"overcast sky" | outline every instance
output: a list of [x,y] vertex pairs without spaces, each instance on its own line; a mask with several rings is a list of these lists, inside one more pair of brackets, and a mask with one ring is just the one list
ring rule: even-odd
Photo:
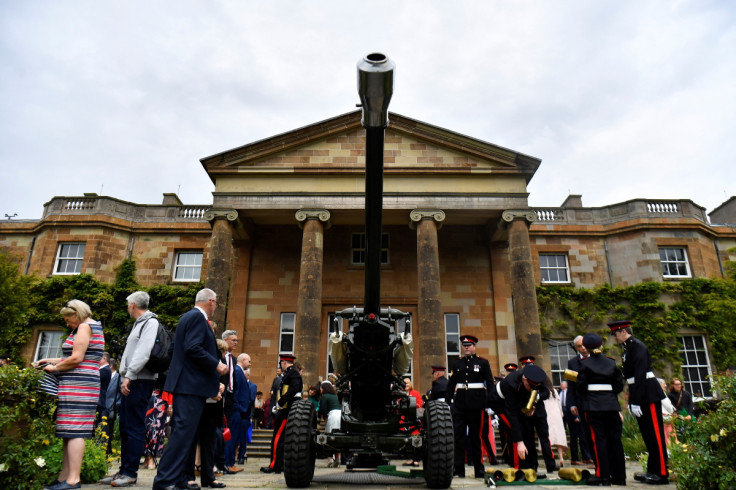
[[391,111],[542,159],[541,166],[529,186],[531,206],[559,206],[569,194],[582,194],[584,206],[603,206],[635,198],[690,199],[710,211],[736,193],[736,2],[724,1],[346,1],[32,1],[0,0],[0,161],[4,175],[0,201],[0,216],[17,213],[17,219],[38,219],[52,196],[78,196],[91,191],[138,203],[160,204],[163,192],[177,192],[185,204],[211,204],[214,187],[199,162],[200,158],[356,110],[356,62],[368,52],[385,52],[397,65]]

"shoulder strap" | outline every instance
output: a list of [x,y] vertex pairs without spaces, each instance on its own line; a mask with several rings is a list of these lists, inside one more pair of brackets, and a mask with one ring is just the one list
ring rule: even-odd
[[150,317],[146,319],[139,332],[139,339],[140,339],[144,328],[152,317]]

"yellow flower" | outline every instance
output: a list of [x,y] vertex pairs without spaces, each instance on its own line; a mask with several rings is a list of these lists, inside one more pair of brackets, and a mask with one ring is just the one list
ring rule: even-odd
[[712,434],[710,437],[711,441],[713,442],[717,442],[719,438],[718,434]]
[[728,433],[726,429],[721,429],[719,433],[721,437],[725,437],[727,434]]
[[50,443],[51,442],[47,439],[45,439],[41,442],[45,445],[49,445]]

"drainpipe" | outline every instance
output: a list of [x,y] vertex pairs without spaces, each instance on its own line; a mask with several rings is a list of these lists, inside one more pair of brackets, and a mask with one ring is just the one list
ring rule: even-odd
[[725,273],[724,267],[722,262],[718,245],[718,240],[714,239],[713,243],[716,254],[717,259],[719,266],[722,278],[726,278]]
[[32,239],[32,240],[29,251],[27,261],[25,268],[24,275],[28,275],[30,264],[35,245],[36,238],[35,234]]
[[608,273],[609,279],[609,284],[612,288],[613,286],[612,269],[611,269],[609,257],[609,252],[607,243],[607,239],[604,239],[604,249],[606,261],[606,265]]

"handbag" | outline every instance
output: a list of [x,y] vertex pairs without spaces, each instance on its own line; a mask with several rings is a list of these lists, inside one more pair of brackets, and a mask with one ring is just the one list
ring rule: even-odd
[[40,383],[39,387],[39,391],[47,394],[54,397],[58,397],[58,392],[59,382],[58,373],[50,373],[44,370]]
[[227,420],[225,416],[223,416],[223,428],[222,432],[223,440],[226,442],[230,440],[232,436],[230,429],[227,426]]

